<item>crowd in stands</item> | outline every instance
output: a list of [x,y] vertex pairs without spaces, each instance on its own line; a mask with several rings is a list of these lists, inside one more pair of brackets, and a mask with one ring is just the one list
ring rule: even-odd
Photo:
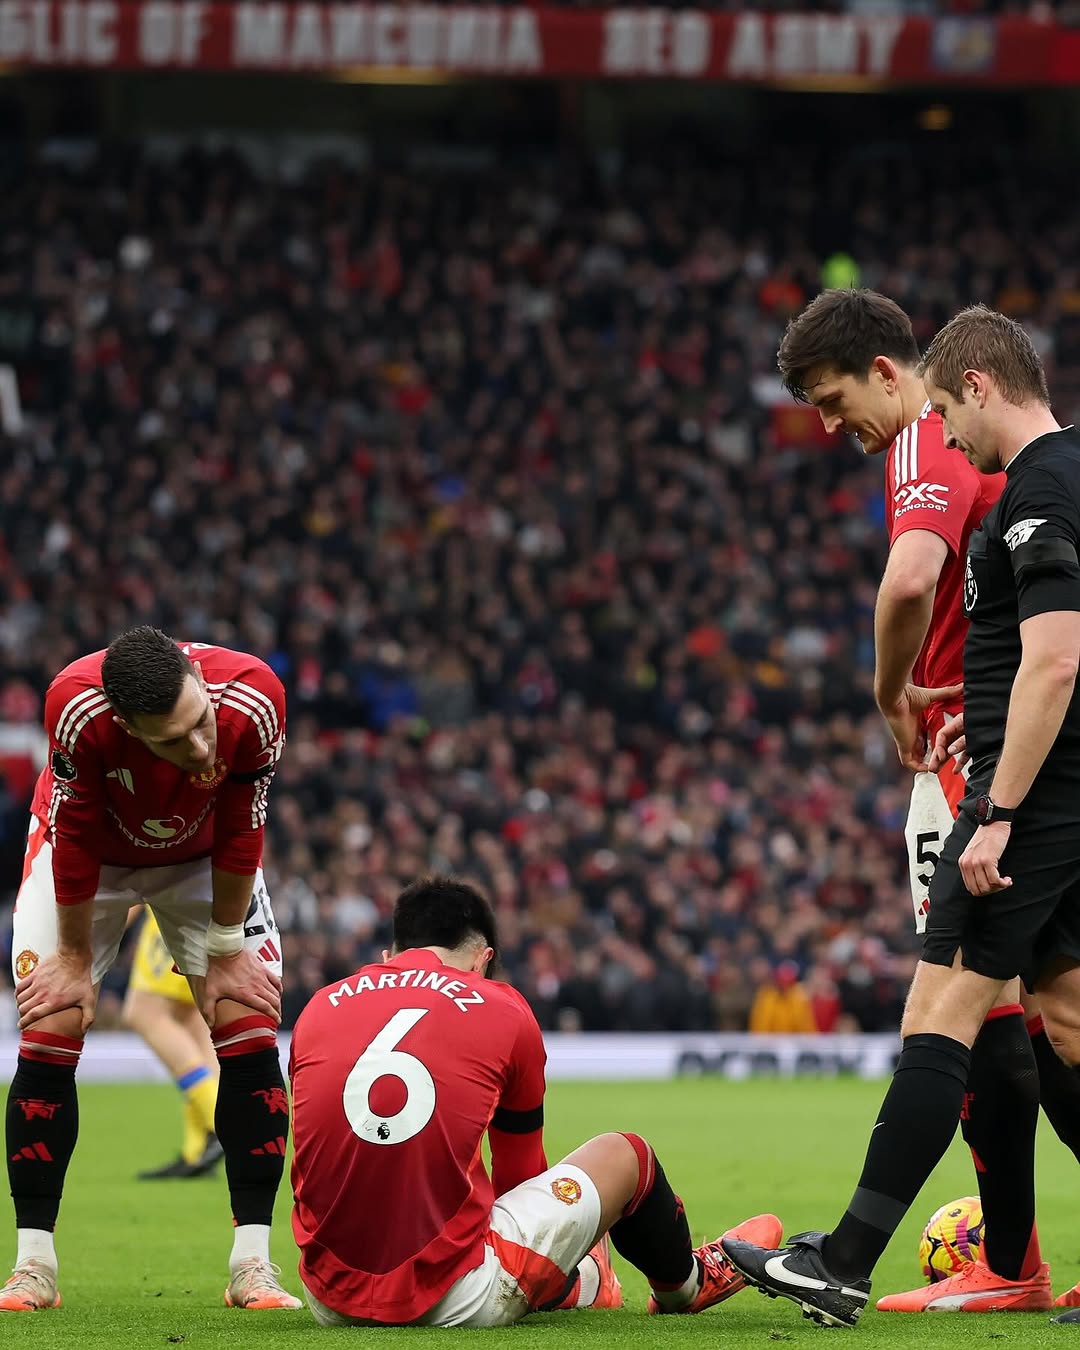
[[[1080,269],[1080,219],[1059,210],[1068,164],[1015,192],[1021,163],[1002,150],[970,188],[941,161],[934,187],[914,158],[810,159],[777,151],[765,160],[710,165],[684,158],[603,178],[581,166],[526,161],[469,172],[315,169],[299,184],[259,182],[234,155],[190,152],[168,166],[119,151],[82,170],[34,164],[0,196],[0,355],[20,370],[24,425],[0,444],[0,720],[34,721],[53,672],[136,622],[262,654],[288,688],[291,737],[273,789],[264,864],[285,942],[287,1023],[314,990],[382,950],[395,893],[422,871],[451,871],[479,881],[499,911],[503,966],[549,1029],[745,1029],[752,1017],[763,1026],[798,995],[797,1021],[822,1029],[894,1029],[916,954],[901,837],[909,786],[872,702],[872,607],[884,554],[881,468],[846,443],[818,444],[812,415],[793,430],[770,378],[783,322],[820,288],[822,260],[837,255],[908,307],[924,340],[958,305],[980,297],[1028,321],[1067,406],[1080,360]],[[15,894],[25,803],[0,808],[3,896]]]

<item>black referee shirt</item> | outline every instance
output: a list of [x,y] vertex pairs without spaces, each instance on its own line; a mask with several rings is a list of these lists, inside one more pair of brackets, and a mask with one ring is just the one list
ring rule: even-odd
[[[1023,448],[1008,466],[1006,488],[969,540],[963,602],[970,625],[964,649],[965,727],[973,782],[985,791],[1002,748],[1011,689],[1021,658],[1020,621],[1038,614],[1059,611],[1080,611],[1080,434],[1072,427],[1037,438]],[[1080,683],[1079,679],[1062,727],[1031,790],[1030,801],[1052,807],[1065,784],[1072,787],[1073,802],[1059,801],[1067,815],[1080,815]]]

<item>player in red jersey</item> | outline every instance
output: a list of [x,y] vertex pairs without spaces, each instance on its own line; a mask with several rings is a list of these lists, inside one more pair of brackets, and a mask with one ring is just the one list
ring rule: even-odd
[[289,1105],[275,1044],[280,1012],[280,941],[259,867],[268,791],[285,739],[283,687],[268,666],[253,656],[203,644],[178,644],[156,629],[141,626],[60,671],[48,690],[44,712],[51,753],[35,792],[23,878],[16,902],[12,954],[21,1042],[5,1115],[8,1165],[19,1247],[13,1275],[0,1291],[0,1311],[31,1311],[60,1305],[53,1231],[77,1131],[76,1069],[102,978],[116,957],[131,904],[147,903],[210,1026],[220,1066],[216,1127],[225,1155],[235,1228],[226,1303],[247,1308],[296,1308],[301,1302],[282,1290],[268,1256],[273,1201],[282,1176]]
[[[414,882],[395,905],[393,950],[382,961],[314,994],[294,1028],[290,1068],[294,1102],[293,1231],[301,1251],[300,1272],[310,1307],[321,1325],[406,1324],[483,1327],[513,1324],[532,1310],[605,1305],[593,1292],[605,1285],[586,1256],[603,1235],[650,1280],[650,1312],[697,1313],[744,1287],[714,1242],[693,1251],[686,1216],[650,1146],[636,1134],[599,1135],[548,1169],[542,1139],[545,1053],[539,1027],[527,1003],[513,988],[485,976],[497,948],[495,921],[487,902],[471,886],[447,877]],[[780,1220],[769,1214],[746,1222],[734,1234],[779,1235]],[[480,1152],[487,1131],[493,1174],[489,1177]]]
[[[965,794],[965,779],[948,765],[938,773],[926,772],[928,754],[947,719],[962,707],[963,647],[968,625],[961,604],[968,539],[1004,488],[1005,474],[980,475],[957,450],[946,447],[941,418],[930,410],[918,369],[919,353],[908,318],[894,301],[871,291],[824,291],[788,326],[777,358],[787,389],[817,407],[826,429],[856,435],[867,455],[885,454],[885,489],[890,550],[875,612],[875,698],[892,731],[901,763],[915,774],[906,833],[917,932],[925,930],[928,888],[940,850]],[[1032,1087],[1039,1080],[1017,981],[1005,990],[973,1047],[962,1131],[973,1153],[986,1220],[985,1261],[957,1288],[952,1280],[878,1302],[887,1311],[923,1311],[938,1307],[972,1312],[993,1305],[1042,1311],[1052,1305],[1048,1268],[1041,1260],[1034,1222],[1034,1143],[1038,1104]],[[1066,1084],[1070,1102],[1062,1102],[1059,1070],[1043,1084],[1043,1102],[1051,1119],[1069,1116],[1074,1132],[1080,1127],[1074,1089]]]

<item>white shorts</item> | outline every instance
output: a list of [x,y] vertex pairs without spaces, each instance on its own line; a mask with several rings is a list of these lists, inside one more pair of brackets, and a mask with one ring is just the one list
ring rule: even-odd
[[[92,914],[92,979],[97,985],[114,963],[127,922],[129,907],[144,902],[153,911],[163,938],[181,974],[204,975],[207,969],[206,932],[212,909],[212,869],[209,857],[178,864],[140,868],[102,866]],[[17,981],[28,975],[42,957],[55,953],[57,945],[56,903],[52,867],[53,848],[40,821],[32,817],[22,882],[17,896],[13,922],[12,969]],[[280,939],[260,867],[255,876],[252,903],[245,921],[245,947],[256,952],[277,975],[282,971]]]
[[[438,1302],[413,1325],[490,1328],[514,1324],[529,1312],[560,1295],[571,1275],[595,1243],[601,1216],[601,1201],[594,1182],[581,1168],[562,1162],[516,1187],[495,1201],[491,1217],[491,1230],[482,1263],[458,1279]],[[323,1326],[372,1325],[376,1323],[334,1312],[305,1289],[308,1304],[317,1321]]]
[[936,773],[916,773],[914,777],[908,816],[905,828],[912,902],[914,907],[916,932],[921,935],[925,930],[929,905],[929,888],[937,862],[945,842],[954,825],[954,815]]

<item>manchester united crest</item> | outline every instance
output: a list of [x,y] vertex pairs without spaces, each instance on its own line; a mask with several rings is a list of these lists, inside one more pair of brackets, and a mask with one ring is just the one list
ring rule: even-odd
[[218,758],[213,766],[199,773],[190,775],[190,781],[193,786],[207,790],[212,790],[222,782],[228,773],[228,763],[222,758]]
[[15,957],[15,970],[18,978],[23,979],[30,975],[39,963],[39,955],[31,949],[24,949]]
[[582,1189],[580,1185],[575,1179],[567,1177],[561,1177],[551,1181],[551,1189],[556,1198],[565,1204],[570,1205],[578,1203],[582,1196]]

